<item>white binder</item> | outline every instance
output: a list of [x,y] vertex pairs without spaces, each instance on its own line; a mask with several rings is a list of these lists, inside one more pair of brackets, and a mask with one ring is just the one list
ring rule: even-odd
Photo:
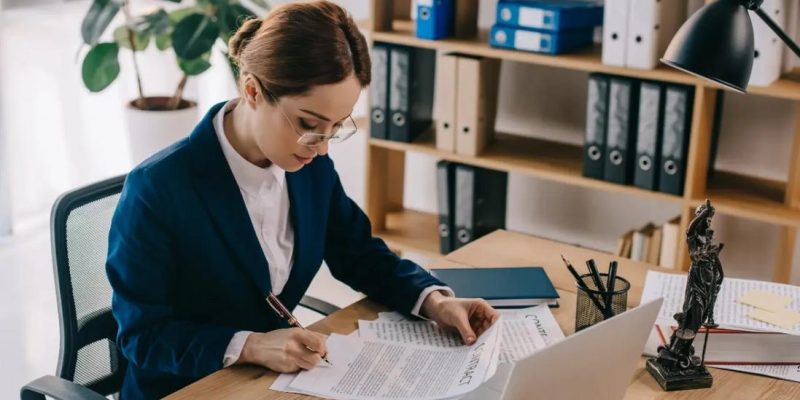
[[671,40],[679,28],[685,17],[687,4],[686,0],[633,0],[629,6],[628,19],[626,62],[627,67],[642,69],[654,69],[659,63],[659,59],[664,53]]
[[[754,34],[755,51],[752,71],[750,76],[749,85],[756,86],[768,86],[780,77],[782,69],[784,44],[781,40],[767,25],[758,15],[750,10],[750,17],[752,22]],[[761,7],[766,14],[782,28],[785,26],[787,6],[784,0],[765,0]]]
[[629,9],[630,5],[633,0],[606,0],[604,7],[603,38],[602,43],[602,63],[608,65],[621,66],[625,66],[626,60],[627,30]]

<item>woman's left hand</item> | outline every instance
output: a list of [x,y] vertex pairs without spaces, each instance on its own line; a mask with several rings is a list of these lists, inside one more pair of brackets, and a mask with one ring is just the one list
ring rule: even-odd
[[499,313],[494,309],[483,299],[466,299],[449,297],[435,290],[426,297],[420,310],[422,315],[434,321],[444,328],[458,331],[465,344],[470,345],[499,318]]

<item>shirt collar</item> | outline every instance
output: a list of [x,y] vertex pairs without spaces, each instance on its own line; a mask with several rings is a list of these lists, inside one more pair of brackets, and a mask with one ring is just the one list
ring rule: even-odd
[[285,184],[285,171],[272,162],[269,167],[263,168],[255,165],[243,158],[233,147],[230,143],[225,134],[224,127],[224,116],[236,106],[238,100],[234,99],[226,103],[220,110],[214,118],[214,127],[225,157],[240,188],[251,193],[258,193],[263,186],[277,183],[282,190]]

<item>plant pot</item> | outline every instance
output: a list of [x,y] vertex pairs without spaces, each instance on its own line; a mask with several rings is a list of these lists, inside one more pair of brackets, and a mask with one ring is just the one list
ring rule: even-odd
[[182,100],[177,110],[169,110],[167,106],[171,97],[146,97],[148,109],[141,109],[135,106],[136,100],[131,101],[126,107],[125,114],[130,158],[135,166],[159,151],[187,136],[194,128],[198,121],[198,112],[196,102],[186,100]]

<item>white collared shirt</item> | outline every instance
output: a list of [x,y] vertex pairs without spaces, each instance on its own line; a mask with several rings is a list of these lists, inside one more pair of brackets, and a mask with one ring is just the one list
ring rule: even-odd
[[263,168],[250,163],[235,150],[228,140],[224,130],[224,115],[235,107],[236,101],[228,101],[214,119],[214,126],[224,155],[238,185],[261,248],[268,262],[272,293],[277,295],[281,293],[289,277],[293,263],[294,232],[289,213],[289,198],[286,183],[285,171],[273,163],[269,167]]
[[[276,295],[280,294],[288,280],[293,265],[294,233],[289,211],[289,200],[285,172],[273,163],[268,168],[261,168],[244,159],[233,147],[225,134],[224,125],[224,116],[236,106],[238,100],[231,100],[224,105],[214,118],[213,124],[225,158],[238,185],[261,248],[268,262],[272,293]],[[234,335],[226,349],[223,359],[223,367],[233,365],[239,358],[250,331],[239,331]],[[453,296],[452,289],[441,286],[429,286],[422,291],[412,311],[412,315],[418,316],[424,299],[434,290],[441,290],[447,295]]]

